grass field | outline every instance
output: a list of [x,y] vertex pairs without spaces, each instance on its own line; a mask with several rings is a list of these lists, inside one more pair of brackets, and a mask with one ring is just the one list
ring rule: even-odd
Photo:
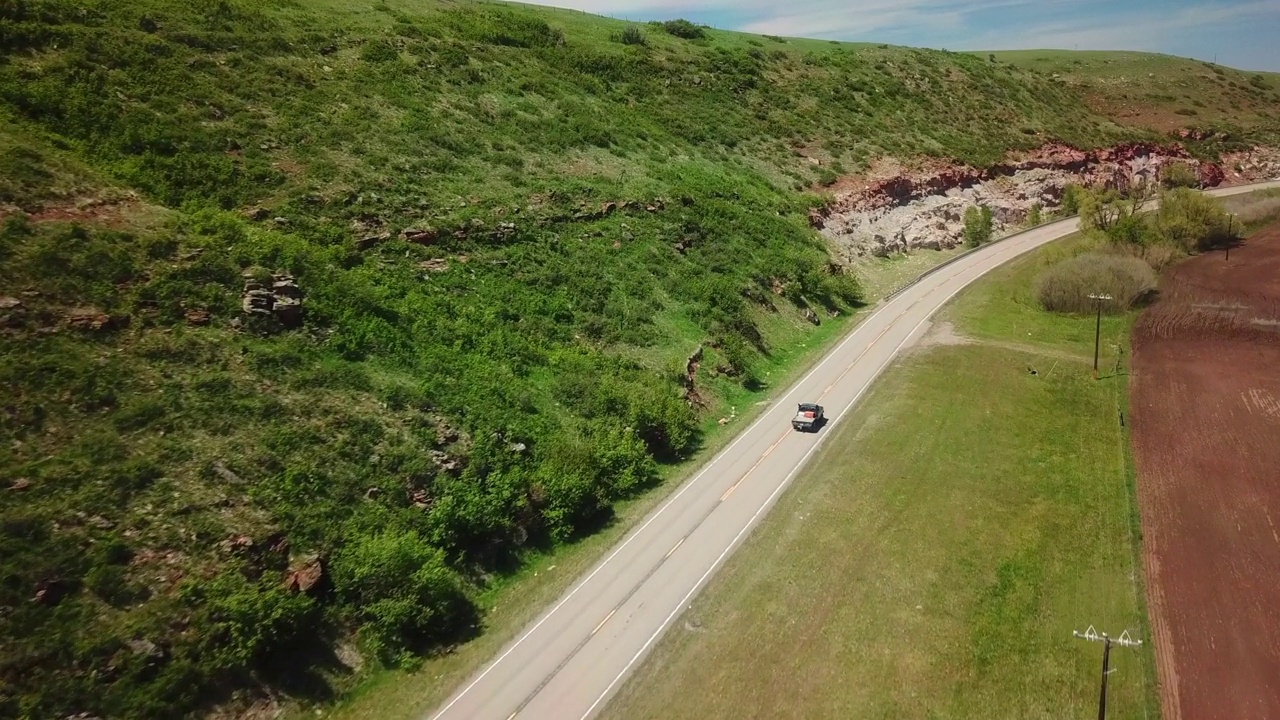
[[[887,373],[871,396],[841,426],[811,467],[673,629],[605,712],[608,718],[852,717],[865,718],[1086,718],[1096,711],[1100,646],[1073,639],[1071,633],[1093,624],[1103,631],[1146,637],[1142,587],[1135,560],[1138,542],[1127,434],[1117,421],[1126,399],[1124,371],[1114,377],[1115,343],[1123,344],[1132,317],[1109,318],[1104,328],[1103,380],[1090,380],[1092,319],[1049,316],[1030,305],[1030,281],[1046,263],[1080,250],[1087,240],[1062,242],[1000,270],[964,293],[940,315],[968,344],[925,343]],[[1144,718],[1157,714],[1151,650],[1114,650],[1109,703],[1111,718]]]

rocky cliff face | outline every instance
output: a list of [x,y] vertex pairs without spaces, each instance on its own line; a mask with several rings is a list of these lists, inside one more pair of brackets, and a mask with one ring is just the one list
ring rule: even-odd
[[844,182],[834,201],[810,214],[810,223],[832,242],[840,259],[847,262],[861,256],[898,253],[920,248],[945,249],[963,243],[963,216],[968,207],[981,204],[992,209],[996,235],[1007,233],[1025,224],[1035,205],[1046,214],[1058,208],[1066,185],[1123,188],[1137,181],[1158,181],[1164,169],[1173,163],[1183,163],[1197,173],[1201,187],[1216,187],[1229,179],[1233,184],[1280,177],[1280,152],[1261,149],[1226,158],[1227,170],[1215,163],[1202,162],[1190,157],[1180,144],[1133,143],[1105,149],[1085,151],[1056,143],[985,169],[952,165],[873,171],[869,178]]

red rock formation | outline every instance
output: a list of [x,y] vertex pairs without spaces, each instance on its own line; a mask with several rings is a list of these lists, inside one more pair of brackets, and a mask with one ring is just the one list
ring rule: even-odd
[[[905,204],[926,196],[943,194],[952,189],[972,187],[978,183],[1032,169],[1055,169],[1091,175],[1090,184],[1108,185],[1123,184],[1128,174],[1128,164],[1137,158],[1155,156],[1167,159],[1186,159],[1190,157],[1180,144],[1164,145],[1152,142],[1123,143],[1114,147],[1084,151],[1062,143],[1050,143],[1036,150],[984,169],[967,166],[953,166],[917,175],[901,174],[875,181],[860,190],[838,198],[825,206],[809,211],[809,221],[814,228],[822,228],[832,214],[866,211]],[[1210,172],[1201,176],[1206,186],[1213,186],[1222,181],[1219,176]],[[1091,168],[1098,168],[1101,172],[1089,173]]]

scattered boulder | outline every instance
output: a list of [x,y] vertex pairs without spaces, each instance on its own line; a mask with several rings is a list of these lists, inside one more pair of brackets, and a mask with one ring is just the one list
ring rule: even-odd
[[254,541],[250,536],[241,534],[233,536],[223,541],[219,545],[220,549],[227,554],[238,555],[245,555],[251,552],[254,548]]
[[433,462],[442,470],[448,472],[455,472],[461,469],[463,462],[459,459],[439,450],[431,450],[429,454]]
[[0,327],[19,328],[25,324],[26,314],[26,309],[22,301],[17,298],[11,297],[0,297]]
[[146,639],[132,639],[125,643],[128,648],[136,654],[152,660],[160,660],[164,658],[167,653],[155,643]]
[[200,309],[195,309],[186,311],[185,316],[187,324],[194,326],[206,326],[210,324],[212,318],[211,313],[206,310]]
[[265,221],[270,215],[270,211],[265,208],[259,207],[255,207],[249,209],[244,212],[245,217],[252,221],[258,222]]
[[253,271],[246,271],[246,280],[242,297],[242,309],[246,316],[255,317],[273,318],[286,328],[296,328],[301,324],[303,295],[293,276],[285,273],[272,274],[269,283],[258,279]]
[[422,229],[414,228],[407,228],[401,232],[401,237],[408,242],[421,245],[428,245],[437,241],[440,236],[440,231],[433,228],[426,228]]
[[25,478],[19,478],[12,481],[9,487],[9,491],[20,492],[28,490],[32,485],[31,481]]
[[326,578],[325,560],[318,555],[310,555],[303,558],[296,564],[291,567],[285,582],[286,588],[292,592],[312,595],[320,593],[323,589]]
[[74,329],[93,332],[123,329],[129,325],[130,319],[128,315],[112,315],[90,307],[72,309],[66,315],[67,324]]
[[40,605],[54,606],[76,589],[77,584],[69,580],[55,579],[38,582],[35,587],[35,591],[32,600]]
[[391,238],[391,235],[388,231],[374,235],[369,235],[358,240],[356,244],[357,250],[363,252],[371,249],[385,242]]
[[222,461],[214,461],[211,467],[212,471],[225,481],[234,485],[243,485],[245,481],[239,476],[228,468]]
[[803,315],[807,321],[816,326],[820,325],[821,323],[820,317],[810,308],[806,307],[803,311]]

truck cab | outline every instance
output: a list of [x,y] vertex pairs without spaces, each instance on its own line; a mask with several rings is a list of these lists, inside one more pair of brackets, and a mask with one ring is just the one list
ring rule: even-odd
[[793,429],[803,432],[808,431],[815,431],[825,422],[824,410],[821,405],[810,403],[800,403],[797,412],[792,421],[792,425]]

